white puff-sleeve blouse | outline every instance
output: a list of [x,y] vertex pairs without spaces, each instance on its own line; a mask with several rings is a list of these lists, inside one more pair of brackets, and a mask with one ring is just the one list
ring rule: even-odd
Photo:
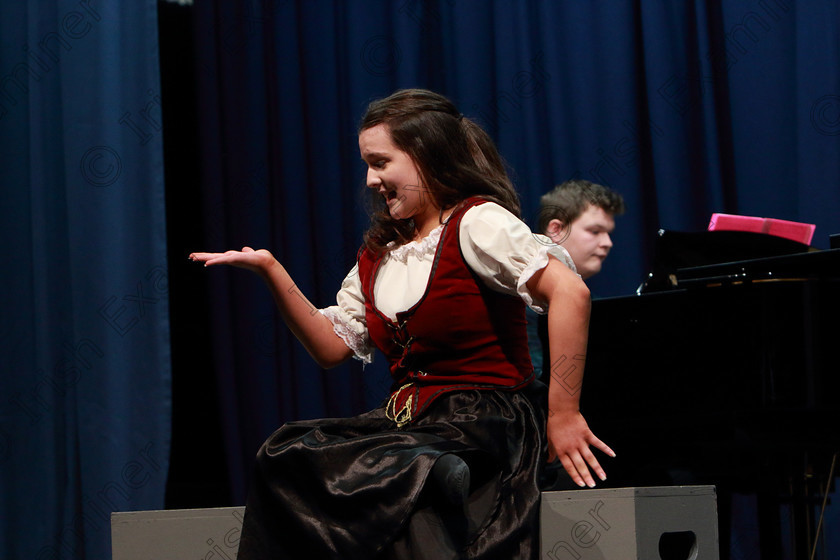
[[[459,234],[461,250],[468,265],[490,289],[510,295],[517,295],[537,313],[546,313],[546,303],[535,301],[525,285],[529,279],[548,264],[549,255],[555,257],[576,272],[573,261],[565,249],[553,243],[546,236],[532,233],[528,226],[504,208],[491,202],[471,207],[463,214]],[[385,255],[378,271],[374,286],[374,296],[378,310],[394,320],[397,313],[408,309],[420,299],[425,291],[443,226],[441,225],[424,238],[395,248]],[[367,331],[365,316],[365,305],[357,265],[345,278],[337,295],[337,305],[319,310],[332,322],[334,330],[354,353],[354,357],[366,363],[372,362],[374,348]]]

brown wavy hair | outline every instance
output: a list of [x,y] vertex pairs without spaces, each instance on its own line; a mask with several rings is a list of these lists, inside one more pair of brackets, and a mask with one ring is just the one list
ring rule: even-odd
[[[394,145],[409,156],[417,167],[424,188],[437,206],[442,209],[452,208],[469,197],[481,197],[497,203],[519,217],[520,213],[519,199],[496,147],[489,135],[477,124],[460,113],[452,102],[442,95],[423,89],[407,89],[398,91],[388,97],[370,103],[359,125],[358,132],[383,124],[388,128]],[[363,237],[366,247],[378,254],[385,252],[389,244],[401,245],[413,239],[415,228],[413,219],[398,220],[391,217],[385,202],[380,195],[369,189],[371,196],[371,225]]]
[[613,217],[625,213],[625,206],[623,198],[620,194],[608,187],[585,180],[568,180],[542,196],[540,202],[540,213],[538,221],[539,232],[545,233],[551,220],[558,219],[563,223],[565,228],[577,219],[590,205],[602,209]]

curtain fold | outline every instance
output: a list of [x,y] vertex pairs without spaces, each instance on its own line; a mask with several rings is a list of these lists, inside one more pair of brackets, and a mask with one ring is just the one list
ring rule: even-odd
[[0,549],[6,559],[110,558],[110,511],[162,508],[169,450],[170,382],[167,267],[156,11],[154,1],[127,3],[54,0],[4,3],[0,10],[0,226],[7,254],[0,287],[0,470]]

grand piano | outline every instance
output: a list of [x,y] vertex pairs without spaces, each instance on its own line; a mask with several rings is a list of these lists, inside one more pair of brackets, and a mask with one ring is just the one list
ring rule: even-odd
[[593,300],[585,380],[581,406],[594,432],[617,451],[618,457],[608,461],[609,485],[616,487],[670,484],[713,484],[718,487],[722,558],[728,558],[731,499],[735,494],[755,496],[761,560],[783,558],[782,548],[792,548],[796,558],[810,558],[820,508],[840,441],[840,249],[817,250],[779,238],[742,232],[660,233],[653,272],[635,295]]

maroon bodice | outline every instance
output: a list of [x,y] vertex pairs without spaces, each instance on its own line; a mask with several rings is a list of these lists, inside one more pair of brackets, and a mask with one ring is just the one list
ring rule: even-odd
[[375,305],[373,287],[381,258],[365,248],[359,254],[359,271],[365,302],[367,327],[372,340],[388,359],[394,383],[388,408],[389,416],[401,426],[418,417],[434,398],[448,391],[467,389],[498,389],[513,390],[529,384],[534,378],[527,345],[525,306],[520,297],[500,293],[487,288],[466,263],[461,252],[458,233],[461,219],[468,208],[485,202],[480,199],[469,199],[463,206],[455,211],[443,228],[425,293],[416,304],[406,311],[398,313],[396,323],[380,312]]

